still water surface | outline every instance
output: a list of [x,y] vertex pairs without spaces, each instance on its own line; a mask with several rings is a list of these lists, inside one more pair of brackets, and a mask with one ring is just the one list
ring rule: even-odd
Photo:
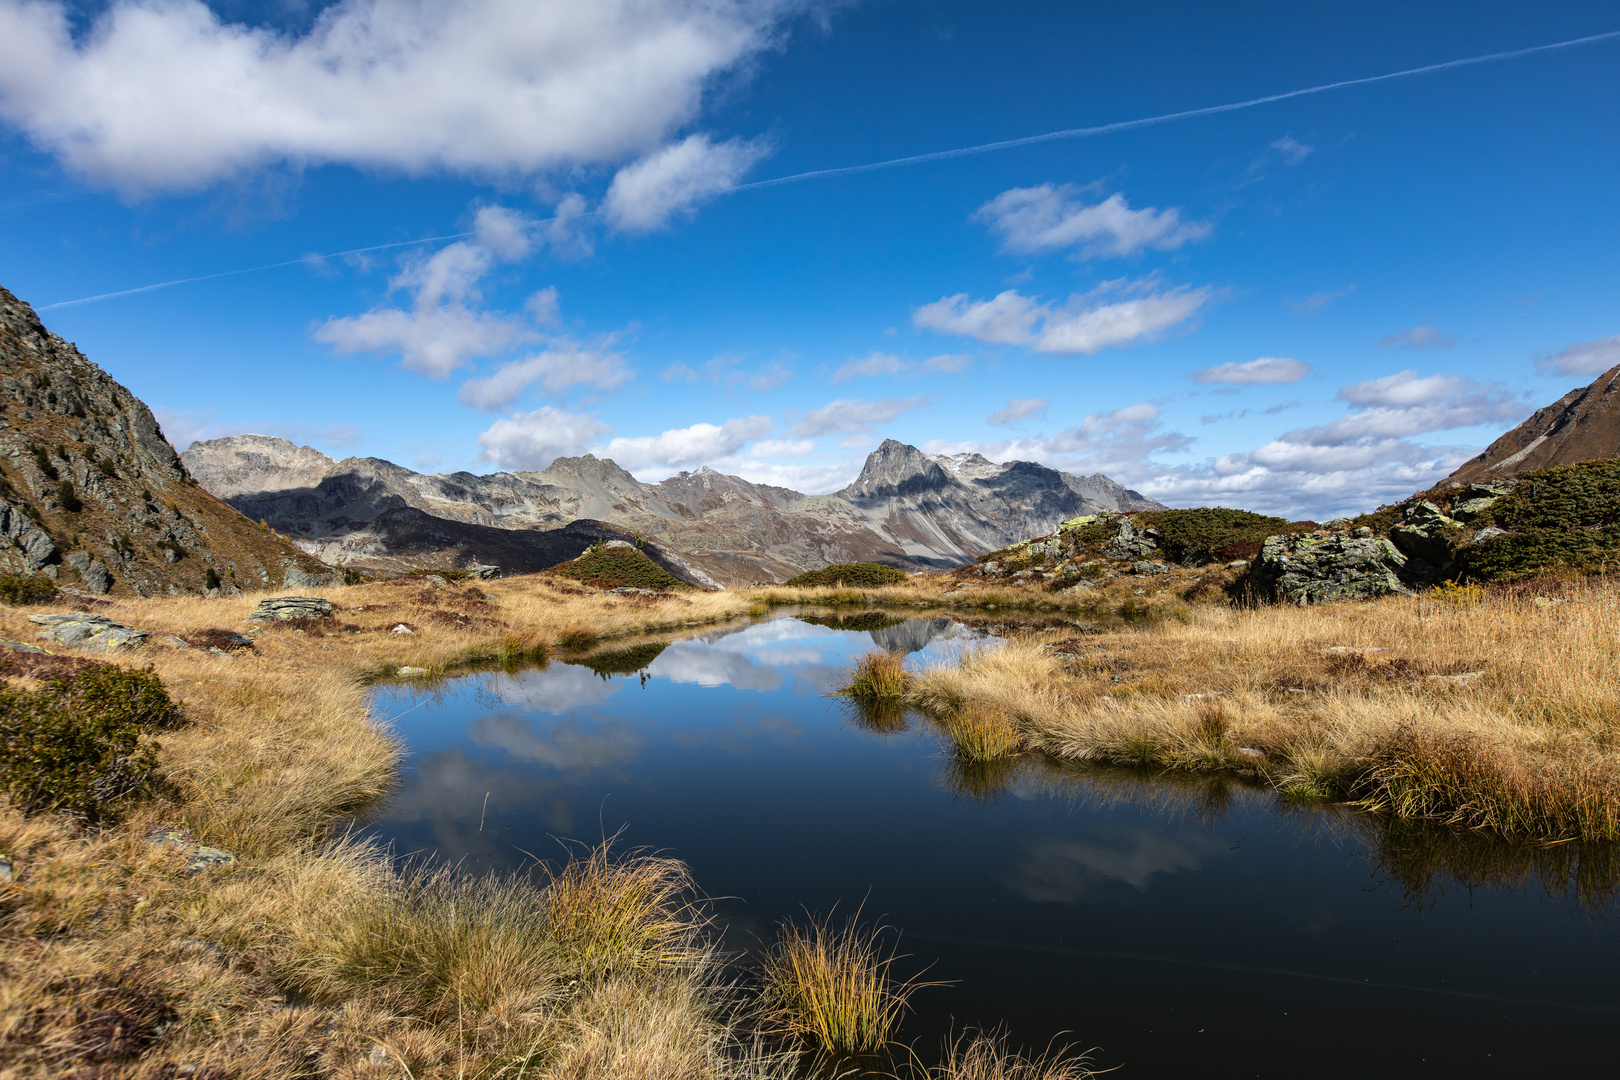
[[918,619],[867,631],[782,616],[631,653],[510,673],[468,675],[432,689],[381,686],[376,700],[411,748],[401,793],[374,829],[397,850],[503,870],[564,855],[558,838],[594,842],[623,828],[621,845],[653,847],[685,860],[715,904],[732,948],[757,948],[781,918],[858,907],[900,929],[908,963],[954,985],[922,991],[904,1034],[928,1048],[951,1027],[1005,1025],[1018,1043],[1043,1047],[1050,1039],[1098,1047],[1096,1062],[1127,1077],[1613,1075],[1620,1032],[1620,923],[1611,850],[1529,849],[1434,830],[1404,829],[1335,808],[1302,808],[1246,786],[1027,760],[1000,775],[964,775],[930,721],[920,717],[863,718],[827,694],[851,659],[878,646],[908,652],[917,665],[983,644],[980,633],[947,621]]

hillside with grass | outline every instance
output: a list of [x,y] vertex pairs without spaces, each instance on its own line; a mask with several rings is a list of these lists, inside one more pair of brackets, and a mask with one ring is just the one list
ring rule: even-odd
[[687,590],[693,588],[675,577],[633,545],[625,541],[596,542],[576,558],[556,565],[542,572],[546,575],[570,579],[598,589],[630,588],[664,592]]

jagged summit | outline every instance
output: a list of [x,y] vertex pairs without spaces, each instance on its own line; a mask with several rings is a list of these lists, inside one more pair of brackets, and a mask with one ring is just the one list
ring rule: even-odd
[[1602,374],[1588,386],[1571,391],[1556,402],[1535,412],[1523,423],[1494,441],[1485,451],[1453,472],[1445,482],[1451,484],[1482,482],[1559,465],[1599,459],[1620,458],[1620,365]]
[[871,454],[855,483],[832,495],[812,496],[701,467],[648,485],[608,459],[589,454],[556,459],[541,472],[423,475],[377,459],[350,458],[339,461],[265,436],[243,436],[195,444],[183,457],[194,475],[252,517],[265,517],[329,561],[384,566],[421,557],[422,537],[436,530],[446,538],[440,551],[517,568],[538,568],[559,549],[524,535],[584,520],[648,537],[721,581],[777,580],[834,562],[878,561],[913,568],[956,565],[1091,509],[1150,509],[1159,505],[1102,477],[1079,478],[1032,462],[993,463],[979,454],[933,455],[896,440],[886,440]]

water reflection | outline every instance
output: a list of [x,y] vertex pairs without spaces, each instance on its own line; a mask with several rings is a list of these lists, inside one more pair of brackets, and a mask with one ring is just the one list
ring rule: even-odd
[[1459,1001],[1535,1000],[1556,1007],[1620,1008],[1620,946],[1604,913],[1620,891],[1620,863],[1612,847],[1524,845],[1371,817],[1342,806],[1294,803],[1242,779],[1065,763],[1034,754],[980,765],[963,761],[934,721],[893,705],[864,708],[828,694],[853,659],[877,646],[905,653],[923,665],[985,642],[983,633],[944,619],[859,614],[760,621],[523,670],[376,691],[411,747],[407,777],[376,831],[399,849],[501,870],[562,853],[556,838],[590,841],[624,828],[624,843],[661,849],[689,863],[727,928],[727,945],[746,950],[780,918],[862,903],[902,930],[915,964],[957,984],[920,1009],[906,1035],[931,1041],[940,1025],[1008,1022],[1017,1040],[1038,1045],[1062,1030],[1108,1051],[1103,1066],[1131,1062],[1133,1075],[1178,1075],[1217,1059],[1243,1060],[1257,1039],[1300,1060],[1353,1030],[1373,1034],[1388,1054],[1468,1053],[1490,1044],[1489,1071],[1538,1050],[1599,1045],[1585,1021],[1520,1018],[1516,1027],[1459,1005],[1450,1012],[1389,994],[1456,994]]

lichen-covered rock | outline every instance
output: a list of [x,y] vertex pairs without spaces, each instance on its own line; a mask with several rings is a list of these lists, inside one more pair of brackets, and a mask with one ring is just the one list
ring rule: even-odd
[[112,584],[112,579],[108,570],[101,562],[85,552],[74,552],[67,555],[65,561],[78,572],[86,587],[92,594],[103,595],[109,592]]
[[32,622],[42,625],[46,628],[36,635],[36,639],[96,652],[108,652],[142,647],[149,635],[144,631],[136,630],[115,622],[103,616],[82,612],[67,612],[32,615],[27,618]]
[[470,568],[466,573],[467,579],[489,580],[498,579],[501,575],[501,568],[497,566],[488,564],[481,564]]
[[1307,534],[1279,535],[1268,539],[1250,569],[1250,580],[1259,592],[1279,600],[1298,604],[1370,599],[1391,594],[1414,595],[1399,575],[1409,561],[1389,540],[1379,537],[1363,538],[1316,532]]
[[1137,531],[1129,518],[1121,518],[1117,531],[1104,550],[1105,556],[1110,559],[1125,561],[1133,561],[1145,558],[1157,550],[1157,533],[1151,529]]
[[291,561],[284,564],[283,586],[287,588],[311,588],[328,587],[342,584],[342,572],[335,570],[328,572],[308,572]]
[[1170,573],[1170,568],[1166,563],[1148,560],[1140,560],[1132,565],[1132,572],[1139,575],[1156,575]]
[[329,601],[318,597],[293,596],[269,598],[260,602],[249,617],[250,621],[282,621],[326,618],[332,614],[333,606]]
[[1436,570],[1444,570],[1454,561],[1456,548],[1462,543],[1463,528],[1457,521],[1443,513],[1433,502],[1422,500],[1407,507],[1403,515],[1403,522],[1390,530],[1390,540],[1409,558],[1421,560]]

